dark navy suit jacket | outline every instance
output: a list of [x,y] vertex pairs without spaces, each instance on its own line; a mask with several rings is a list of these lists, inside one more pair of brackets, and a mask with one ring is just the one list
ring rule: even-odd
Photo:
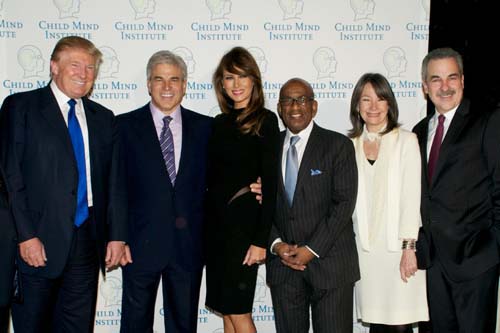
[[[38,89],[7,96],[0,111],[5,118],[1,123],[2,143],[7,148],[2,162],[11,194],[12,211],[17,229],[19,243],[37,236],[44,245],[48,259],[46,267],[36,268],[29,266],[19,257],[20,271],[47,278],[56,278],[62,273],[70,251],[74,229],[74,216],[76,209],[76,197],[78,178],[78,173],[67,126],[50,86]],[[113,113],[101,105],[82,97],[88,129],[90,161],[94,214],[94,228],[98,244],[98,251],[101,267],[104,271],[104,262],[106,242],[110,240],[120,240],[127,241],[124,210],[125,198],[117,180],[121,178],[118,160],[118,134]]]
[[212,119],[181,107],[182,127],[182,148],[175,186],[171,184],[165,165],[149,105],[149,103],[137,110],[118,116],[118,122],[122,138],[126,175],[125,181],[128,194],[128,221],[130,240],[129,244],[134,262],[132,266],[154,269],[162,269],[170,259],[188,271],[202,270],[203,265],[203,238],[204,202],[206,190],[206,175],[207,145],[212,125]]

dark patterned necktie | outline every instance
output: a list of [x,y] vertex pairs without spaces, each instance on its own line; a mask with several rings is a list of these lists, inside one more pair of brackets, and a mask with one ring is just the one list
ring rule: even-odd
[[88,217],[87,183],[86,175],[85,154],[84,144],[82,132],[77,117],[76,119],[75,108],[76,102],[74,99],[70,99],[68,103],[70,107],[68,115],[68,128],[73,148],[75,159],[77,163],[78,175],[77,204],[77,206],[74,223],[78,227],[83,224]]
[[172,119],[173,118],[169,116],[165,116],[163,119],[163,127],[160,136],[160,145],[165,163],[172,185],[176,184],[175,183],[176,176],[175,161],[175,157],[173,136],[171,131],[169,125]]
[[428,175],[429,183],[431,183],[433,175],[437,162],[443,137],[444,129],[444,122],[445,118],[443,115],[439,115],[438,120],[438,124],[434,138],[432,144],[429,156],[428,165]]

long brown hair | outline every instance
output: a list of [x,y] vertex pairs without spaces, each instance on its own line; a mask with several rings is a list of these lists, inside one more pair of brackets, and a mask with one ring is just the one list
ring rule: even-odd
[[258,135],[265,116],[264,103],[264,96],[261,75],[258,65],[252,55],[244,47],[234,47],[223,56],[214,74],[212,79],[219,106],[222,112],[226,114],[233,112],[234,101],[227,95],[223,88],[223,74],[224,70],[228,72],[240,75],[246,75],[251,78],[253,84],[253,88],[249,103],[242,112],[238,114],[236,120],[240,131],[245,134]]

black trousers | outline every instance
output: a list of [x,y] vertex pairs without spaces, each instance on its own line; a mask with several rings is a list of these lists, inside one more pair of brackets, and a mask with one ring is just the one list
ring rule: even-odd
[[493,267],[471,280],[462,282],[455,282],[450,280],[439,261],[435,260],[434,264],[427,272],[427,282],[430,317],[433,332],[440,333],[491,333],[495,333],[496,325],[498,284],[499,278],[497,265]]
[[313,331],[316,333],[346,333],[353,332],[353,293],[354,283],[348,283],[337,288],[327,289],[319,289],[314,287],[303,278],[301,272],[293,273],[293,278],[281,284],[271,286],[271,293],[275,316],[276,331],[279,333],[308,333],[310,325],[309,319],[311,309]]
[[81,226],[74,229],[71,251],[63,274],[55,280],[26,274],[20,274],[23,288],[23,304],[14,303],[12,307],[13,326],[15,332],[30,333],[50,332],[71,333],[82,333],[93,332],[95,311],[97,295],[98,273],[98,263],[97,246],[90,218]]
[[[163,304],[165,332],[174,333],[195,333],[197,329],[199,295],[202,276],[202,270],[187,271],[175,263],[170,263],[161,269],[145,268],[133,263],[122,268],[123,281],[122,311],[120,333],[153,332],[156,299],[160,278],[162,282]],[[147,260],[147,258],[134,258],[135,262],[139,260]]]

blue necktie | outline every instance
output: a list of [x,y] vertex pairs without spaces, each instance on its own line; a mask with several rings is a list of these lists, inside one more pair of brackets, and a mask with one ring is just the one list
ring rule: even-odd
[[73,147],[74,156],[77,163],[78,173],[77,207],[76,211],[74,224],[78,227],[83,224],[88,217],[87,185],[84,144],[82,132],[78,121],[75,114],[75,108],[76,102],[74,99],[70,99],[68,103],[70,107],[68,115],[68,127],[69,133]]
[[290,139],[290,145],[287,152],[286,162],[285,179],[285,189],[290,206],[292,205],[296,184],[297,180],[298,170],[298,160],[297,151],[295,145],[299,140],[301,138],[298,136],[291,136]]
[[172,133],[170,129],[169,125],[172,119],[173,118],[169,116],[165,116],[163,119],[164,124],[160,136],[160,145],[165,163],[172,185],[176,184],[175,183],[176,176],[175,161],[175,157],[173,137]]

